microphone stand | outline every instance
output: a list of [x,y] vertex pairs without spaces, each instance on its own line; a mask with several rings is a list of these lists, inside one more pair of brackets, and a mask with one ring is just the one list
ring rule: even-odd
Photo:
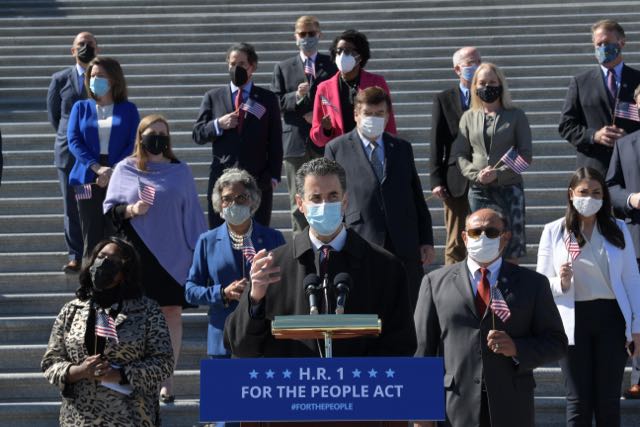
[[[325,358],[332,358],[332,334],[328,331],[323,332],[325,345]],[[322,286],[324,295],[325,303],[325,308],[324,310],[325,314],[329,314],[329,309],[328,286],[328,275],[329,274],[325,273],[323,280]]]

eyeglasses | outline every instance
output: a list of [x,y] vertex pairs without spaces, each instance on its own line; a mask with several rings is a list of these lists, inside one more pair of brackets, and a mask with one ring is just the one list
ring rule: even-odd
[[489,227],[487,228],[478,228],[466,230],[467,235],[472,238],[475,239],[479,238],[484,231],[485,236],[491,239],[494,239],[500,236],[504,232],[494,227]]
[[335,50],[337,55],[343,54],[343,53],[347,55],[357,56],[358,55],[357,51],[354,50],[356,49],[344,48],[336,48],[336,50]]
[[298,32],[297,35],[302,38],[309,37],[315,37],[317,33],[314,31],[310,31],[306,32]]
[[241,205],[246,203],[249,199],[249,195],[242,193],[244,194],[239,194],[235,196],[230,195],[222,196],[221,199],[223,204],[230,204],[234,202]]

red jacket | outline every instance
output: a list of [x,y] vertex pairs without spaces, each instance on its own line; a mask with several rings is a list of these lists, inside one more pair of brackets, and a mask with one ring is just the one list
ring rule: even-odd
[[[314,104],[312,127],[310,133],[310,137],[315,145],[323,148],[328,142],[344,133],[340,98],[339,91],[339,84],[340,72],[337,72],[333,77],[319,84],[316,92]],[[389,94],[390,92],[385,80],[382,76],[371,73],[361,69],[359,90],[374,86],[379,86]],[[322,127],[322,117],[328,114],[331,116],[332,126],[332,132],[328,137]],[[392,134],[397,134],[395,120],[392,108],[391,110],[385,131]],[[323,97],[325,101],[323,105]]]

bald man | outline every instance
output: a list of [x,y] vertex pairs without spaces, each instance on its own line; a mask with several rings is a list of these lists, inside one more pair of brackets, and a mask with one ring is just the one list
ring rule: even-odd
[[88,64],[96,55],[98,51],[97,43],[94,35],[88,32],[80,32],[74,39],[71,48],[71,55],[75,61],[75,65],[55,73],[48,88],[47,101],[48,118],[56,133],[54,148],[54,162],[57,169],[63,201],[64,211],[64,229],[65,239],[68,250],[68,263],[63,266],[63,271],[70,273],[79,271],[83,252],[83,244],[77,206],[73,187],[69,185],[69,174],[75,162],[73,155],[68,151],[67,128],[69,114],[75,102],[87,97],[84,85],[84,71]]
[[[446,417],[448,425],[455,427],[477,426],[488,427],[534,426],[533,368],[559,359],[567,352],[567,338],[546,277],[531,270],[502,261],[501,255],[510,237],[504,217],[492,209],[480,209],[467,217],[462,236],[469,255],[464,261],[433,271],[423,279],[414,317],[418,343],[417,356],[443,356],[445,365]],[[498,302],[500,293],[509,311],[492,310],[491,295]],[[416,426],[429,426],[431,422],[421,422]]]

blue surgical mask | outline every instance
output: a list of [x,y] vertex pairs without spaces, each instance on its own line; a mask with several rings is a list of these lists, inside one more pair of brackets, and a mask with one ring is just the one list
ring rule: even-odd
[[93,94],[98,97],[101,97],[108,93],[109,89],[110,89],[109,80],[101,77],[91,77],[90,82],[90,89]]
[[223,208],[222,217],[229,223],[233,225],[241,225],[251,217],[251,211],[249,205],[241,205],[234,203],[230,206]]
[[314,52],[317,48],[319,40],[320,39],[316,36],[314,37],[306,37],[297,39],[296,44],[297,42],[297,46],[305,52]]
[[478,67],[478,65],[471,65],[473,66],[461,67],[461,70],[462,78],[469,82],[471,82],[473,78],[474,74]]
[[315,230],[320,236],[331,236],[338,228],[342,222],[342,202],[336,202],[317,204],[309,202],[305,203],[307,213],[305,216],[311,228]]
[[602,64],[608,63],[613,61],[620,55],[621,49],[617,43],[608,43],[604,45],[595,48],[595,55],[599,63]]

